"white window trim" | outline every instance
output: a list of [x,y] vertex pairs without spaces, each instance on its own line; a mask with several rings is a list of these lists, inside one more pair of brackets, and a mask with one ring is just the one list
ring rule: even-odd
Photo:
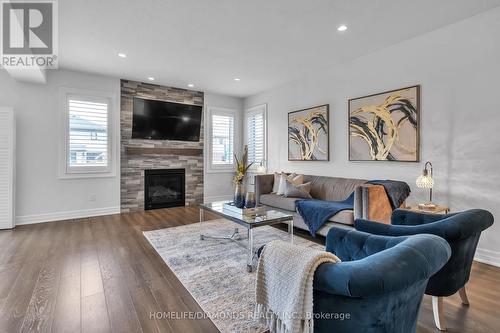
[[[243,125],[244,132],[244,137],[243,139],[244,145],[247,144],[248,140],[247,124],[249,115],[257,113],[263,113],[264,125],[264,152],[263,156],[264,156],[263,166],[266,171],[263,173],[267,173],[267,159],[268,161],[267,154],[268,141],[267,110],[267,103],[266,103],[251,107],[245,110],[244,115],[244,127]],[[260,165],[253,164],[249,169],[249,172],[254,173],[258,173],[258,168]]]
[[222,165],[212,165],[212,147],[213,149],[212,140],[212,128],[211,123],[212,119],[212,115],[232,116],[234,120],[233,143],[233,153],[238,155],[240,148],[239,150],[240,141],[237,133],[240,131],[238,114],[237,110],[227,108],[211,106],[206,106],[205,129],[205,145],[206,149],[205,158],[205,167],[206,173],[227,173],[234,172],[235,168],[235,160],[232,164]]
[[[59,90],[60,129],[59,144],[59,179],[66,179],[91,178],[115,177],[117,173],[119,145],[120,141],[119,134],[120,134],[118,113],[118,106],[116,94],[111,92],[61,87]],[[97,99],[102,99],[108,101],[108,166],[104,167],[82,167],[77,170],[69,170],[68,165],[69,135],[69,125],[68,98],[71,96],[76,96],[80,99],[86,99],[94,101]]]

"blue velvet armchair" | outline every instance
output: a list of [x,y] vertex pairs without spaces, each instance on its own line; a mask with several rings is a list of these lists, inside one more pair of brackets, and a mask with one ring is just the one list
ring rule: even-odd
[[315,333],[330,332],[363,332],[372,333],[381,332],[388,333],[415,332],[418,313],[422,298],[429,278],[443,267],[450,257],[451,250],[445,239],[432,235],[422,235],[411,237],[389,237],[372,235],[367,233],[332,226],[326,238],[326,250],[337,255],[343,262],[334,264],[328,263],[320,265],[314,275],[314,329]]
[[452,251],[451,258],[441,270],[431,277],[426,288],[426,294],[433,296],[433,307],[436,326],[441,330],[445,330],[443,302],[443,298],[454,294],[458,291],[465,305],[469,304],[465,290],[465,286],[469,279],[473,260],[481,232],[491,226],[494,220],[492,214],[485,210],[475,209],[453,214],[441,215],[397,209],[393,212],[390,225],[363,220],[355,220],[355,226],[357,230],[379,235],[392,236],[399,236],[423,234],[431,234],[439,236],[448,241]]

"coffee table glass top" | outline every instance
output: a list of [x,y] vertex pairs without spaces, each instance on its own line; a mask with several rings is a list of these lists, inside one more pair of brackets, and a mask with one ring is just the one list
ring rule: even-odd
[[271,207],[264,206],[265,208],[261,211],[254,215],[246,215],[224,209],[224,204],[232,201],[218,201],[216,202],[206,203],[199,205],[204,209],[225,217],[232,220],[236,220],[255,226],[260,225],[264,225],[287,221],[293,219],[293,213],[291,212],[281,211]]

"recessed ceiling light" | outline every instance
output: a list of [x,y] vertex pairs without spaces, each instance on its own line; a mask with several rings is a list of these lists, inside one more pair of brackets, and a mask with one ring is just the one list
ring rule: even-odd
[[150,76],[149,78],[148,76],[148,80],[153,81],[155,80],[155,78]]
[[238,78],[234,78],[234,81],[240,81],[242,79]]
[[343,32],[347,30],[348,29],[346,25],[341,25],[336,29],[340,32]]
[[122,58],[126,58],[128,56],[126,54],[122,53],[118,53],[118,56]]
[[193,86],[195,85],[191,83],[190,82],[187,86],[191,88],[195,87]]

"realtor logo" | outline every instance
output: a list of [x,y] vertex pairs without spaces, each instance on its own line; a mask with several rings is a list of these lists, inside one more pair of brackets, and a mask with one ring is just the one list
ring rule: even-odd
[[2,53],[1,66],[8,68],[37,68],[48,69],[57,68],[57,2],[53,0],[46,0],[44,1],[32,1],[28,2],[16,1],[2,1],[1,6],[2,29],[1,36],[1,49]]

